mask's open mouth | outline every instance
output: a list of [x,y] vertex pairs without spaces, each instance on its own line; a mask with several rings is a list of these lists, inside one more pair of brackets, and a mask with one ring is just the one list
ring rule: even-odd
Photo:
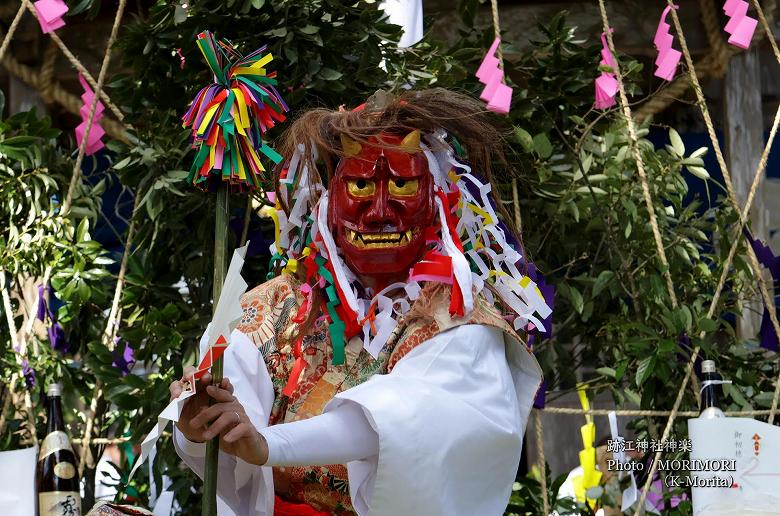
[[408,244],[419,233],[417,228],[411,229],[404,232],[396,232],[362,233],[347,228],[345,231],[347,241],[356,247],[370,249],[383,248],[402,247]]

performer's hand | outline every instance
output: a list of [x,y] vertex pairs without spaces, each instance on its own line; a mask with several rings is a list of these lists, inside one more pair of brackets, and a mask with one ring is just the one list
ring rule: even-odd
[[[206,388],[212,383],[212,376],[207,372],[201,379],[197,381],[196,390],[196,394],[190,397],[186,402],[184,406],[178,422],[176,422],[176,428],[189,440],[193,442],[204,442],[208,439],[202,435],[206,429],[204,425],[198,426],[193,426],[191,422],[193,418],[199,414],[204,408],[208,406],[210,399]],[[184,369],[184,376],[181,380],[172,382],[169,388],[171,395],[171,400],[179,396],[184,390],[189,379],[195,371],[194,367],[189,366]],[[222,387],[228,389],[232,392],[233,388],[228,379],[224,378],[221,384]]]
[[189,420],[190,427],[198,430],[203,440],[207,440],[219,435],[220,439],[220,450],[240,458],[246,462],[257,465],[262,465],[266,463],[268,458],[268,450],[266,441],[257,431],[247,415],[243,407],[233,394],[233,387],[226,377],[219,387],[212,385],[208,385],[205,390],[208,395],[216,401],[212,406],[202,405],[197,415]]

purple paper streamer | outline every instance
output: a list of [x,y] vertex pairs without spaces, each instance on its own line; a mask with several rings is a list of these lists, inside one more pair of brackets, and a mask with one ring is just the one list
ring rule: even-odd
[[52,348],[57,351],[63,354],[68,353],[70,349],[70,345],[67,340],[65,332],[62,326],[56,321],[52,320],[52,323],[47,330],[49,340]]
[[45,320],[48,308],[45,299],[45,288],[43,284],[38,286],[38,298],[37,319],[43,322]]
[[[758,239],[754,238],[746,227],[743,232],[750,244],[756,255],[758,262],[770,272],[773,282],[777,283],[780,278],[780,258],[777,257],[768,246]],[[778,341],[777,335],[772,324],[769,312],[770,307],[765,306],[764,309],[761,326],[759,332],[760,345],[766,349],[774,351],[778,351],[780,344]],[[776,310],[777,308],[775,300],[775,305],[770,308]]]
[[[125,341],[121,341],[120,337],[116,337],[114,350],[112,352],[114,359],[111,366],[118,368],[122,374],[122,376],[127,376],[135,363],[134,354],[134,349]],[[121,353],[119,351],[121,342],[124,342],[124,346]]]

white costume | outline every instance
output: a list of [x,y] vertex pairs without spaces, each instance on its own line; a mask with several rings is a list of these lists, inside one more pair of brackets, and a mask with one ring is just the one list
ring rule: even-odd
[[[388,374],[376,374],[366,382],[336,394],[321,416],[267,428],[274,392],[266,365],[256,345],[245,334],[235,330],[224,356],[224,374],[234,386],[234,393],[257,429],[266,437],[269,445],[269,466],[257,467],[220,451],[218,482],[219,516],[269,516],[273,515],[274,489],[271,465],[347,463],[350,497],[359,516],[448,516],[501,515],[506,507],[520,458],[524,430],[541,375],[540,367],[523,343],[494,327],[469,323],[438,333],[406,354]],[[203,473],[205,445],[189,442],[177,431],[174,439],[179,456],[201,477]],[[206,340],[201,340],[201,354]]]

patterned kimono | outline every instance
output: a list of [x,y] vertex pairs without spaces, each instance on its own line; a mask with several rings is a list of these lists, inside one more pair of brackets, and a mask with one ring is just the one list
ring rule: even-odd
[[[480,296],[476,298],[474,310],[465,318],[451,318],[448,312],[449,286],[431,283],[425,286],[409,312],[400,319],[398,326],[375,360],[364,348],[359,337],[352,338],[346,345],[346,359],[343,365],[332,365],[332,349],[325,319],[320,317],[302,341],[302,352],[307,365],[301,373],[291,396],[281,394],[288,382],[295,360],[291,346],[282,342],[290,342],[297,323],[291,322],[303,300],[298,282],[294,277],[284,274],[254,288],[242,298],[243,316],[237,329],[248,336],[258,348],[263,356],[274,387],[274,401],[268,426],[306,419],[322,414],[326,404],[337,394],[366,381],[373,375],[390,373],[399,360],[422,343],[441,332],[465,324],[478,324],[496,327],[522,341],[498,311]],[[289,502],[308,504],[315,509],[342,516],[356,514],[351,502],[346,468],[343,464],[327,466],[274,468],[274,484],[277,495]]]

